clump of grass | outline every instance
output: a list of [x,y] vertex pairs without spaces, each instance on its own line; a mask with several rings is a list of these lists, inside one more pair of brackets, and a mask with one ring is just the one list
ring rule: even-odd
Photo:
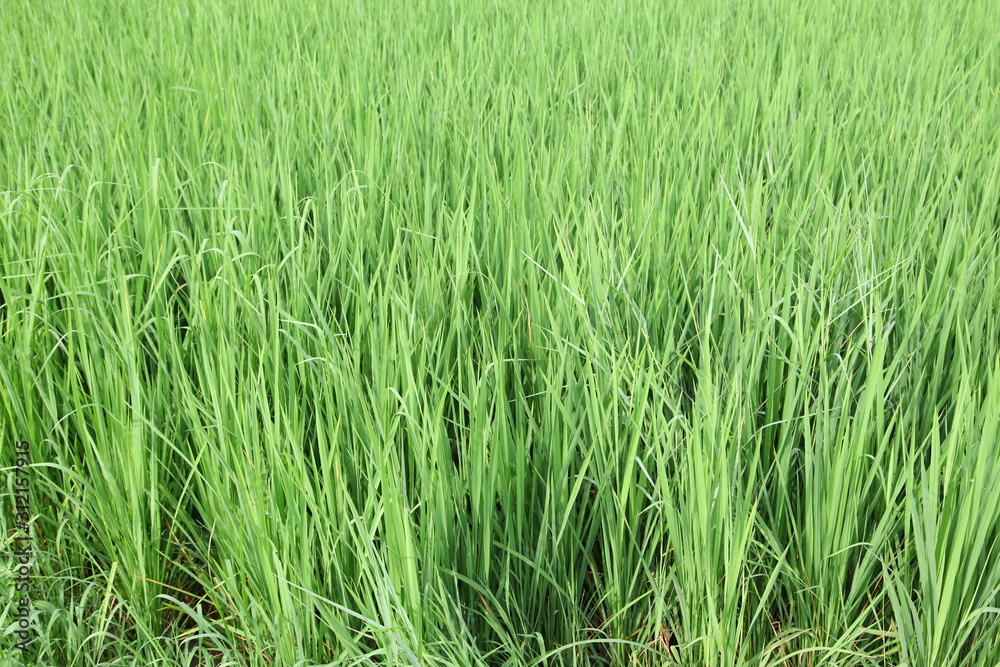
[[29,655],[4,646],[5,659],[39,664],[316,665],[884,665],[987,666],[1000,662],[1000,546],[998,213],[1000,206],[1000,11],[989,1],[803,4],[583,2],[519,6],[494,2],[369,4],[154,2],[111,5],[93,0],[68,5],[6,3],[0,10],[0,433],[6,466],[16,437],[35,445],[35,642]]

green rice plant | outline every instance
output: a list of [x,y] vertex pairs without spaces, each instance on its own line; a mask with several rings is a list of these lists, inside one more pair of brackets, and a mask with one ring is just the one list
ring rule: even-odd
[[606,2],[219,2],[9,2],[0,6],[0,454],[5,473],[0,522],[8,555],[17,541],[14,441],[31,442],[31,647],[19,650],[14,556],[0,566],[2,665],[435,665],[537,667],[542,665],[991,666],[1000,663],[1000,471],[998,467],[1000,260],[1000,12],[993,2]]

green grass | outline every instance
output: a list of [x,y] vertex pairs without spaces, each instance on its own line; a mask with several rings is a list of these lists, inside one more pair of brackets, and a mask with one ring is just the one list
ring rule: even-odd
[[[10,633],[0,638],[3,665],[383,665],[996,666],[1000,660],[1000,6],[992,1],[711,2],[423,0],[408,2],[8,0],[0,9],[0,463],[12,472],[15,439],[33,443],[34,646],[22,655]],[[14,629],[13,560],[2,560],[0,627]],[[1,522],[7,554],[14,534],[13,476],[4,476]]]

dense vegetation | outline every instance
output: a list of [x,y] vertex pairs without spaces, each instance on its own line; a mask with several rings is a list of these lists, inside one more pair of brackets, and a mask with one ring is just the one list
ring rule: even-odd
[[[835,665],[984,666],[1000,663],[1000,255],[1000,5],[992,1],[705,2],[425,0],[410,2],[12,0],[0,4],[0,464],[12,471],[15,440],[32,443],[33,643],[28,653],[14,649],[13,559],[0,572],[3,664],[53,665]],[[1,523],[8,555],[14,538],[13,485],[5,480]]]

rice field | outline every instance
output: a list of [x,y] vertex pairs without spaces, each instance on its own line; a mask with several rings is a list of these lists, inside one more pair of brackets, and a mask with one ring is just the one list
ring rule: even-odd
[[0,5],[0,521],[0,666],[423,666],[996,667],[1000,658],[1000,6],[993,0],[619,1],[176,0],[9,0]]

